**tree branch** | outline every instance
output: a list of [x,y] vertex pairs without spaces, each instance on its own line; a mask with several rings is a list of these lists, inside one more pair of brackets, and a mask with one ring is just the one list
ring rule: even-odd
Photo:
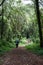
[[5,0],[3,0],[1,4],[0,5],[0,6],[3,5],[3,4]]

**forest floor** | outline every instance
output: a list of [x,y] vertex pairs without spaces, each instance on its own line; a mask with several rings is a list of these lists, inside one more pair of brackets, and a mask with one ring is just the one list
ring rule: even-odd
[[1,63],[0,61],[0,65],[43,65],[43,57],[39,56],[36,55],[28,51],[23,47],[20,47],[16,48],[6,53],[1,57],[0,56]]

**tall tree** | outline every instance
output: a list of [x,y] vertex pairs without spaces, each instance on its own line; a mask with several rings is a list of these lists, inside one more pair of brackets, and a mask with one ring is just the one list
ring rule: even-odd
[[43,43],[42,36],[41,24],[40,17],[39,5],[38,1],[39,3],[39,0],[35,0],[36,7],[36,11],[38,23],[39,29],[40,41],[40,47],[43,47]]
[[1,17],[2,15],[1,26],[1,38],[2,40],[3,28],[3,24],[4,26],[3,19],[3,14],[4,10],[3,9],[3,5],[5,0],[2,0],[0,4],[1,7],[2,5],[2,10]]

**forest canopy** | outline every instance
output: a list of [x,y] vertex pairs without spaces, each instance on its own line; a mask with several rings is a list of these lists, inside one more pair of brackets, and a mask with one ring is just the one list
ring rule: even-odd
[[[13,43],[15,38],[19,35],[20,38],[25,37],[27,38],[27,34],[28,34],[28,38],[30,38],[33,42],[38,43],[40,42],[39,35],[39,31],[37,19],[36,15],[35,4],[35,0],[5,0],[5,2],[3,4],[3,22],[2,20],[2,16],[0,16],[0,40],[2,37],[2,40],[8,42],[12,42]],[[43,0],[39,0],[39,6],[41,17],[40,15],[41,23],[42,29],[41,27],[42,31],[42,37],[43,35]],[[2,12],[2,6],[0,6],[0,15]],[[0,1],[1,3],[1,0]],[[1,44],[0,43],[0,45],[1,45]]]

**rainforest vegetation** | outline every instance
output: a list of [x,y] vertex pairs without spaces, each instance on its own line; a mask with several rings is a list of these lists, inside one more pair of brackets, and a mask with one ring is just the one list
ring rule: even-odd
[[[30,41],[30,44],[33,43],[33,46],[37,47],[37,48],[40,47],[40,43],[41,45],[40,41],[40,35],[39,30],[41,29],[41,30],[42,34],[41,32],[42,40],[41,39],[42,42],[43,43],[43,0],[39,0],[38,5],[39,3],[40,18],[39,16],[40,20],[38,20],[37,19],[37,7],[36,9],[37,3],[36,4],[35,0],[28,0],[29,2],[30,3],[27,3],[26,5],[25,0],[6,0],[2,3],[2,1],[3,0],[0,0],[0,52],[0,53],[4,52],[3,53],[13,48],[15,48],[15,41],[18,37],[20,41],[20,43],[21,45],[26,43],[24,42],[28,39],[30,39],[31,43]],[[28,49],[30,49],[30,47],[33,48],[31,45],[29,48],[29,45],[25,47]],[[41,25],[41,28],[40,27],[39,29],[39,25],[38,21],[40,21]],[[41,52],[40,50],[39,54]],[[1,2],[2,4],[1,6]],[[43,45],[42,43],[42,45],[43,47]],[[31,4],[30,2],[31,1]],[[37,46],[38,44],[38,47]]]

